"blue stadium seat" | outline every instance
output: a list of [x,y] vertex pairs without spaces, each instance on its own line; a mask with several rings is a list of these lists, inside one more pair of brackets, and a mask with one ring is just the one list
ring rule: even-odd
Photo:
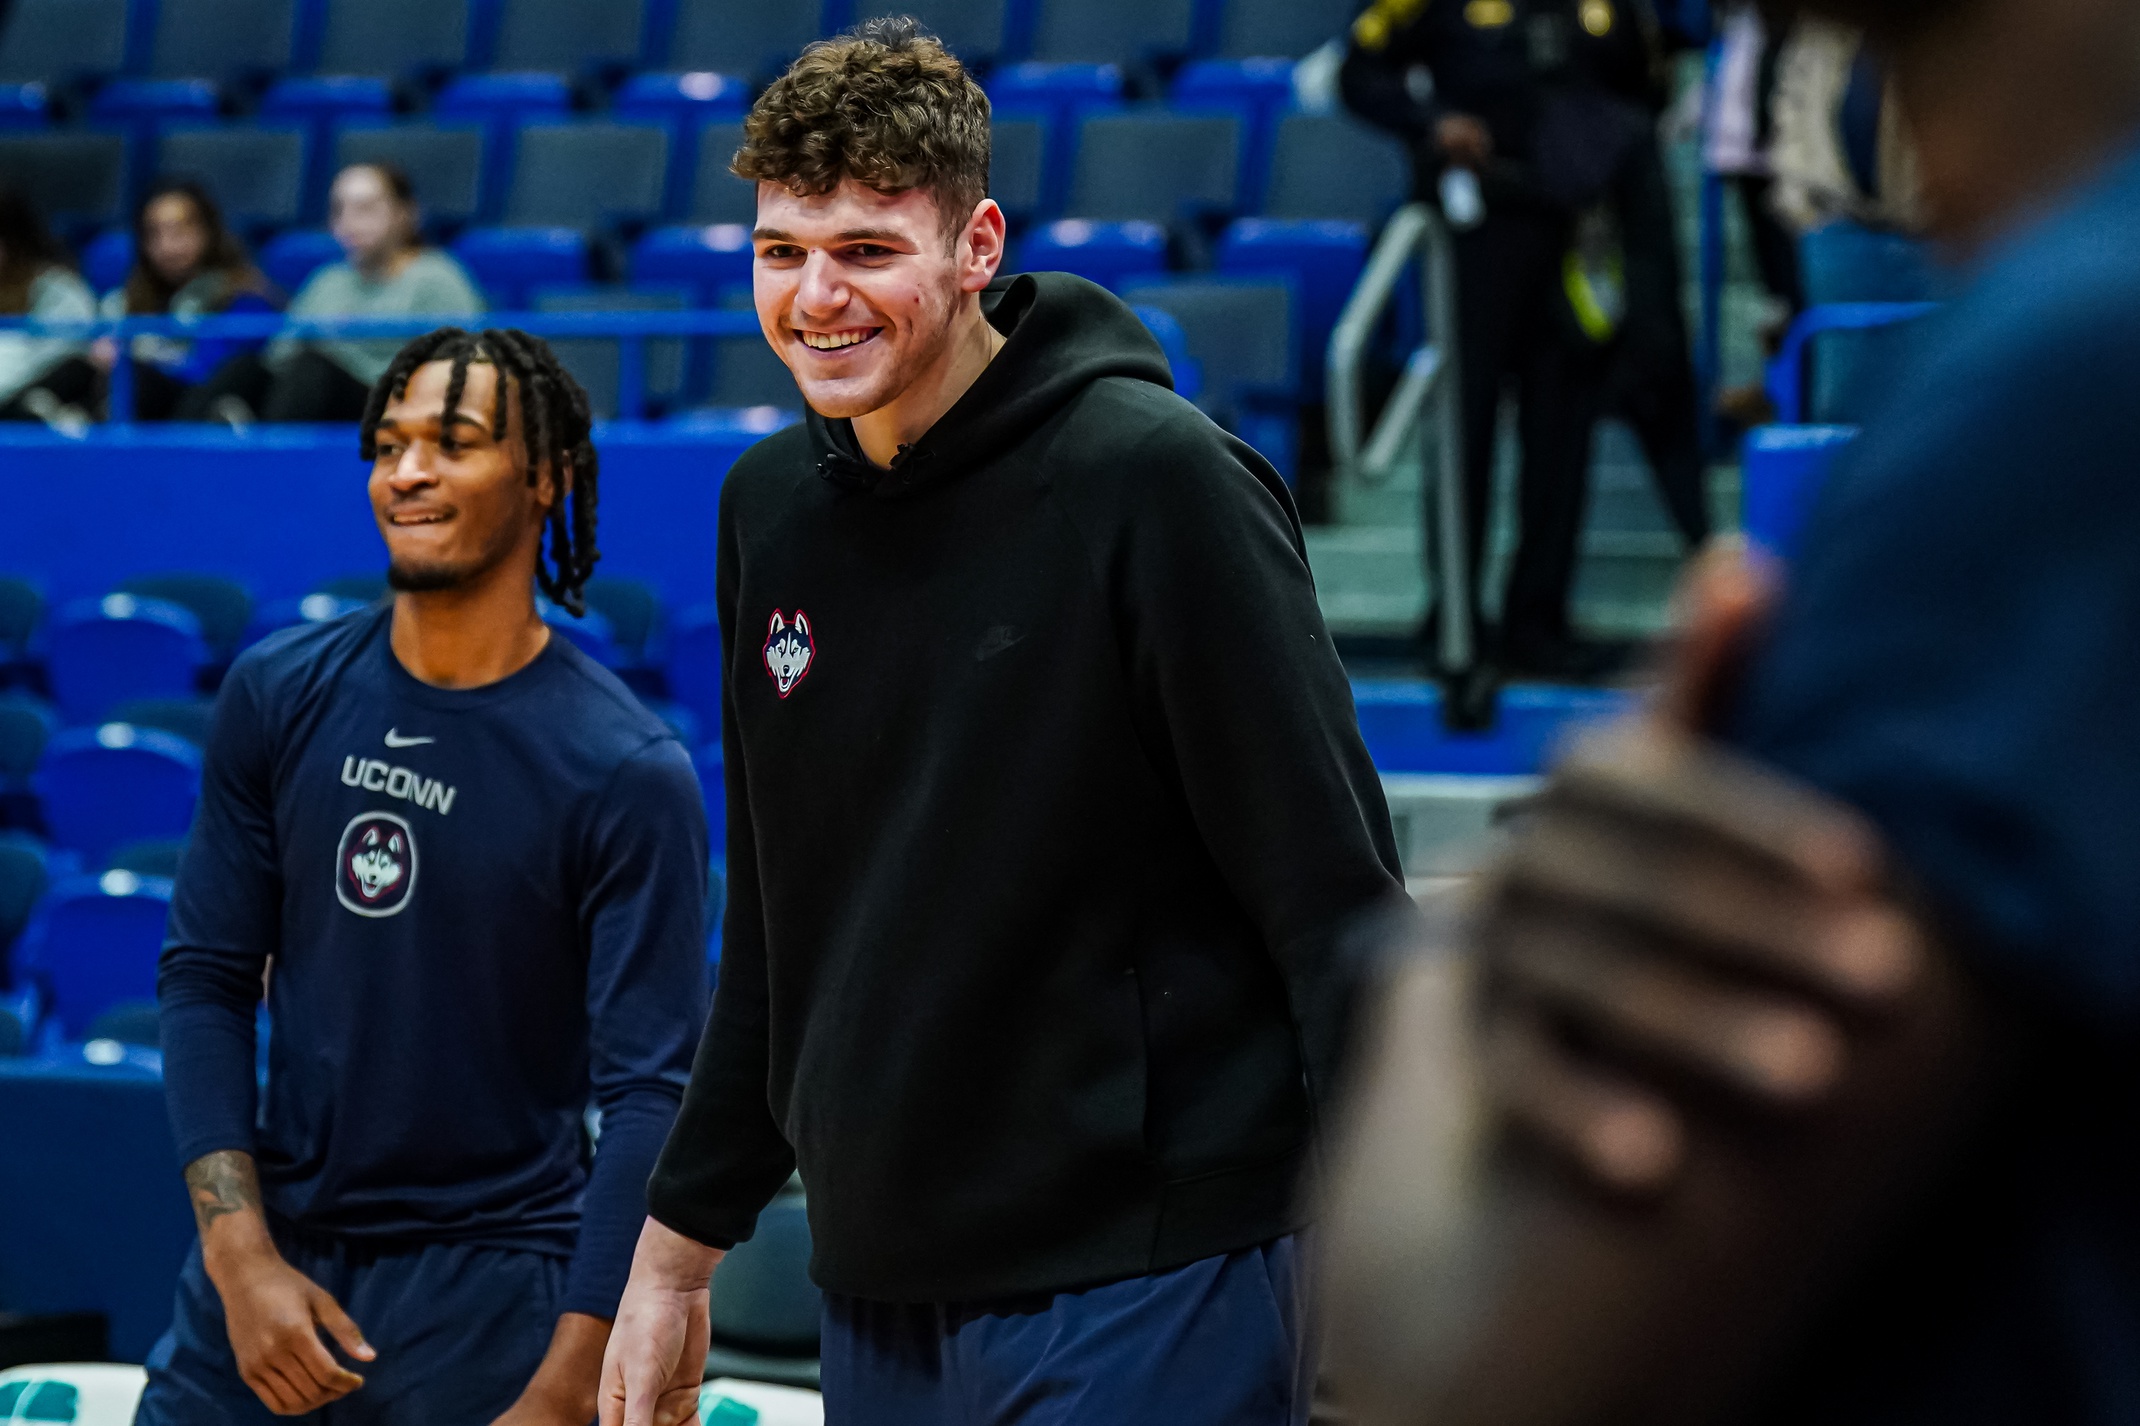
[[70,877],[56,885],[44,896],[23,936],[18,964],[49,995],[51,1016],[64,1040],[80,1040],[100,1014],[125,1001],[154,1001],[156,975],[172,889],[170,882],[111,870],[99,876]]
[[242,230],[287,226],[301,220],[305,201],[307,130],[296,125],[197,127],[183,124],[161,132],[156,149],[159,174],[197,178],[216,200],[229,224]]
[[150,132],[155,124],[164,120],[213,119],[220,113],[221,97],[217,85],[212,80],[192,78],[178,79],[119,78],[104,85],[94,94],[89,107],[90,119],[127,125],[137,132]]
[[44,701],[19,693],[0,694],[0,827],[41,829],[43,820],[32,788],[31,777],[42,758],[44,748],[58,728],[58,716]]
[[229,79],[278,72],[289,68],[293,60],[296,23],[296,0],[156,0],[148,70],[153,77]]
[[696,714],[682,705],[669,700],[641,697],[642,704],[663,722],[685,748],[696,748],[704,741],[703,728]]
[[710,121],[739,122],[750,107],[751,96],[748,84],[738,78],[707,71],[646,73],[632,76],[615,92],[610,115],[619,120],[663,122],[671,135],[670,164],[667,185],[671,210],[680,215],[688,210],[697,157],[697,138],[700,127]]
[[1041,62],[1088,63],[1133,63],[1156,56],[1186,54],[1191,47],[1194,0],[1038,0],[1032,58]]
[[331,233],[323,229],[287,229],[264,244],[257,254],[258,265],[265,276],[286,294],[294,295],[319,268],[341,260],[344,254]]
[[36,82],[0,83],[0,130],[38,130],[46,127],[50,119],[48,90],[44,84]]
[[[458,122],[381,124],[358,121],[339,126],[334,139],[332,164],[321,165],[329,177],[351,163],[380,161],[393,163],[407,173],[427,221],[457,228],[484,213],[487,196],[485,158],[488,129],[484,122],[470,119]],[[325,188],[322,184],[312,212],[315,218],[325,219]]]
[[391,592],[384,573],[368,572],[354,572],[341,574],[321,581],[313,586],[311,593],[325,594],[337,599],[363,604],[377,603],[389,599]]
[[1293,408],[1299,394],[1298,346],[1295,336],[1295,297],[1291,282],[1221,277],[1134,280],[1124,285],[1125,300],[1167,311],[1180,324],[1191,354],[1200,366],[1205,384],[1202,404],[1221,423],[1254,446],[1290,480],[1297,464],[1297,417]]
[[[712,342],[712,366],[705,405],[734,412],[754,412],[766,407],[799,413],[805,404],[790,371],[761,335],[718,338]],[[745,425],[759,417],[745,418]]]
[[1242,277],[1279,276],[1292,280],[1298,299],[1299,354],[1297,358],[1305,400],[1319,400],[1322,394],[1326,348],[1343,307],[1366,264],[1371,236],[1364,224],[1337,220],[1283,220],[1252,218],[1238,220],[1224,233],[1219,246],[1217,268],[1223,274]]
[[557,227],[535,228],[494,227],[468,230],[452,246],[452,253],[471,273],[496,307],[516,310],[524,306],[533,287],[585,281],[589,259],[587,234],[578,229]]
[[805,1200],[800,1192],[783,1192],[760,1212],[753,1235],[733,1248],[715,1278],[709,1300],[710,1350],[706,1369],[709,1377],[724,1375],[804,1386],[815,1384],[823,1299],[807,1273],[812,1250]]
[[1025,271],[1061,271],[1073,273],[1114,290],[1128,279],[1165,272],[1168,240],[1164,229],[1156,223],[1143,221],[1107,222],[1067,219],[1043,225],[1026,238],[1018,250],[1018,267]]
[[1219,111],[1189,112],[1154,108],[1085,115],[1080,125],[1065,217],[1113,221],[1137,219],[1166,224],[1235,211],[1239,206],[1243,120],[1236,114]]
[[0,14],[0,83],[64,83],[83,77],[116,74],[126,63],[128,0],[16,0]]
[[768,77],[785,68],[805,45],[825,31],[826,0],[754,0],[744,5],[732,0],[676,0],[674,25],[667,53],[660,58],[667,68],[683,71],[703,70],[749,77]]
[[1252,207],[1260,200],[1267,178],[1278,118],[1291,104],[1293,95],[1293,61],[1273,58],[1254,58],[1242,60],[1193,60],[1178,73],[1170,89],[1170,101],[1179,106],[1209,109],[1223,107],[1239,114],[1245,126],[1241,168],[1243,207]]
[[512,178],[501,213],[504,223],[521,226],[567,226],[585,229],[606,229],[652,221],[662,215],[669,167],[670,130],[661,124],[586,121],[525,124],[518,132]]
[[114,593],[99,600],[79,600],[65,606],[53,617],[48,631],[46,661],[55,700],[64,719],[72,726],[97,722],[118,702],[133,697],[184,697],[193,694],[198,670],[208,663],[209,653],[195,615],[173,603]]
[[1201,367],[1190,354],[1185,333],[1171,314],[1158,308],[1136,305],[1131,309],[1160,345],[1167,359],[1172,375],[1174,390],[1185,399],[1193,402],[1200,401],[1202,389]]
[[58,130],[29,133],[0,134],[0,175],[26,194],[56,229],[104,228],[125,221],[129,157],[129,139],[124,133]]
[[1216,54],[1224,58],[1245,58],[1265,56],[1303,57],[1333,39],[1343,39],[1359,6],[1352,0],[1225,0],[1218,30]]
[[[1925,302],[1941,296],[1928,248],[1920,239],[1838,221],[1806,233],[1800,244],[1804,288],[1809,305],[1857,302]],[[1882,391],[1884,374],[1901,368],[1914,338],[1909,323],[1868,330],[1831,332],[1814,340],[1806,414],[1811,421],[1855,423],[1866,418]]]
[[654,589],[643,581],[624,577],[606,576],[589,580],[583,591],[587,606],[607,619],[615,645],[628,663],[636,664],[643,661],[660,634],[660,600]]
[[1049,121],[1043,113],[1026,114],[998,111],[992,117],[991,193],[1012,223],[1021,224],[1037,220],[1052,197],[1048,180]]
[[1002,67],[991,75],[985,87],[994,107],[1022,111],[1041,110],[1066,119],[1084,107],[1118,105],[1125,96],[1125,77],[1120,66],[1110,63],[1047,63],[1030,61]]
[[735,441],[746,446],[803,420],[802,414],[791,406],[723,407],[708,406],[674,413],[664,423],[669,430],[686,433],[698,438],[717,441]]
[[700,305],[717,305],[723,289],[748,288],[752,281],[754,251],[748,225],[731,223],[655,228],[640,239],[631,250],[630,273],[635,283],[690,284]]
[[[708,826],[710,850],[715,857],[724,857],[726,852],[725,787],[722,743],[718,742],[721,726],[716,722],[710,726],[710,740],[702,743],[695,748],[691,758],[700,783]],[[709,932],[717,931],[716,927],[709,926]]]
[[98,293],[108,292],[122,285],[130,274],[134,260],[134,249],[131,229],[124,227],[115,227],[100,233],[82,248],[80,270],[85,281]]
[[709,604],[682,611],[671,621],[665,669],[671,698],[693,711],[708,730],[722,727],[722,644],[717,610]]
[[242,584],[223,576],[187,571],[178,571],[130,577],[116,587],[116,593],[167,602],[188,610],[198,622],[203,640],[214,655],[227,658],[239,646],[253,610],[252,596]]
[[985,67],[1005,54],[1010,5],[1007,0],[894,0],[860,0],[855,17],[858,21],[882,16],[909,15],[920,21],[924,28],[941,39],[947,49],[970,67]]
[[1279,119],[1261,212],[1271,218],[1342,218],[1378,227],[1410,194],[1412,182],[1410,160],[1401,141],[1347,116],[1289,112]]
[[48,878],[48,853],[43,843],[31,835],[18,831],[0,832],[0,987],[6,987],[13,962],[11,950],[28,922],[36,903],[45,890]]
[[185,836],[200,793],[201,750],[188,740],[166,732],[116,722],[62,731],[51,740],[33,781],[52,840],[95,865],[125,843],[151,838]]
[[606,617],[591,607],[582,615],[576,616],[544,599],[538,599],[540,615],[556,636],[561,636],[604,668],[617,668],[623,661],[611,625]]
[[197,697],[182,699],[135,699],[123,701],[114,708],[111,721],[171,734],[203,749],[207,746],[215,704],[213,699]]
[[[689,285],[595,285],[585,283],[534,289],[527,305],[542,312],[688,311],[696,294]],[[640,419],[644,411],[624,411],[621,406],[621,343],[615,338],[557,337],[550,342],[559,360],[587,392],[591,411],[597,419]],[[660,403],[672,402],[684,387],[685,342],[679,338],[649,340],[644,344],[644,393]]]
[[743,142],[743,123],[725,120],[700,125],[695,136],[695,170],[688,203],[682,208],[682,216],[694,223],[754,225],[756,218],[756,186],[728,171],[731,160]]
[[563,75],[543,72],[467,74],[450,81],[437,95],[431,111],[435,119],[479,120],[485,126],[486,138],[483,177],[483,193],[493,206],[500,201],[510,177],[513,133],[522,124],[562,116],[571,110],[571,85]]
[[43,618],[44,600],[40,588],[32,581],[16,576],[0,575],[0,666],[13,663],[26,657]]
[[244,644],[249,646],[281,630],[332,620],[368,607],[369,600],[338,597],[332,593],[315,592],[301,597],[265,602],[257,609],[246,630]]
[[284,77],[271,86],[262,99],[257,112],[264,118],[301,124],[306,132],[308,177],[303,206],[306,214],[321,211],[332,175],[324,161],[329,151],[329,137],[337,123],[353,119],[383,119],[393,112],[393,97],[388,79],[374,76],[333,75],[309,77]]
[[391,79],[457,69],[467,61],[472,30],[470,0],[325,0],[316,68],[322,73],[372,76]]
[[642,0],[501,0],[492,66],[498,69],[571,73],[589,70],[623,70],[641,61]]

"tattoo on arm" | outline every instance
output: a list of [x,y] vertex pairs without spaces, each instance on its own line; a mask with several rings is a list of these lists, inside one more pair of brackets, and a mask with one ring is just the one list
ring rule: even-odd
[[261,1204],[256,1165],[251,1155],[240,1151],[219,1151],[204,1156],[186,1167],[184,1175],[202,1236],[218,1218],[248,1210],[259,1212]]

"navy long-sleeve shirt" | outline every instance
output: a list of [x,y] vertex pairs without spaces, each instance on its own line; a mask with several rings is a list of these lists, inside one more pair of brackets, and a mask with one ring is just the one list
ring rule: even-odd
[[[389,649],[390,614],[378,609],[275,638],[238,659],[220,697],[208,751],[202,804],[179,877],[159,979],[169,1104],[182,1163],[224,1149],[256,1156],[268,1213],[301,1230],[378,1242],[462,1241],[533,1250],[573,1259],[563,1310],[613,1317],[645,1208],[644,1185],[673,1117],[708,1006],[702,921],[708,847],[701,798],[685,751],[618,681],[559,638],[516,674],[482,689],[445,691],[413,678]],[[254,1013],[269,965],[267,997],[274,1023],[265,1108],[256,1105]],[[600,1149],[589,1164],[583,1118],[590,1103],[600,1111]]]

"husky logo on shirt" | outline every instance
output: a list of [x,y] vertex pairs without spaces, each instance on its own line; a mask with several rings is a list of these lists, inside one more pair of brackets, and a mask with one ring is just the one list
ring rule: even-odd
[[404,819],[389,813],[369,812],[355,817],[343,832],[337,856],[337,894],[343,906],[359,915],[373,918],[395,915],[404,908],[412,894],[417,872],[417,855],[412,829]]
[[784,699],[807,674],[814,659],[814,645],[810,623],[806,614],[799,608],[792,621],[785,620],[778,609],[772,613],[768,637],[763,650],[764,665],[775,684],[779,696]]

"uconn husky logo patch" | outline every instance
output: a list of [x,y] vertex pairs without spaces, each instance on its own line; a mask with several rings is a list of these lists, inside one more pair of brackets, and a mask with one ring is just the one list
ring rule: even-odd
[[786,620],[777,608],[772,614],[768,636],[763,651],[763,661],[780,697],[784,699],[806,676],[814,662],[815,650],[810,623],[806,614],[799,607],[792,620]]
[[343,906],[361,916],[376,918],[395,915],[407,906],[417,875],[417,855],[413,833],[407,821],[390,813],[372,812],[358,815],[348,825],[341,838],[336,867],[337,895]]

